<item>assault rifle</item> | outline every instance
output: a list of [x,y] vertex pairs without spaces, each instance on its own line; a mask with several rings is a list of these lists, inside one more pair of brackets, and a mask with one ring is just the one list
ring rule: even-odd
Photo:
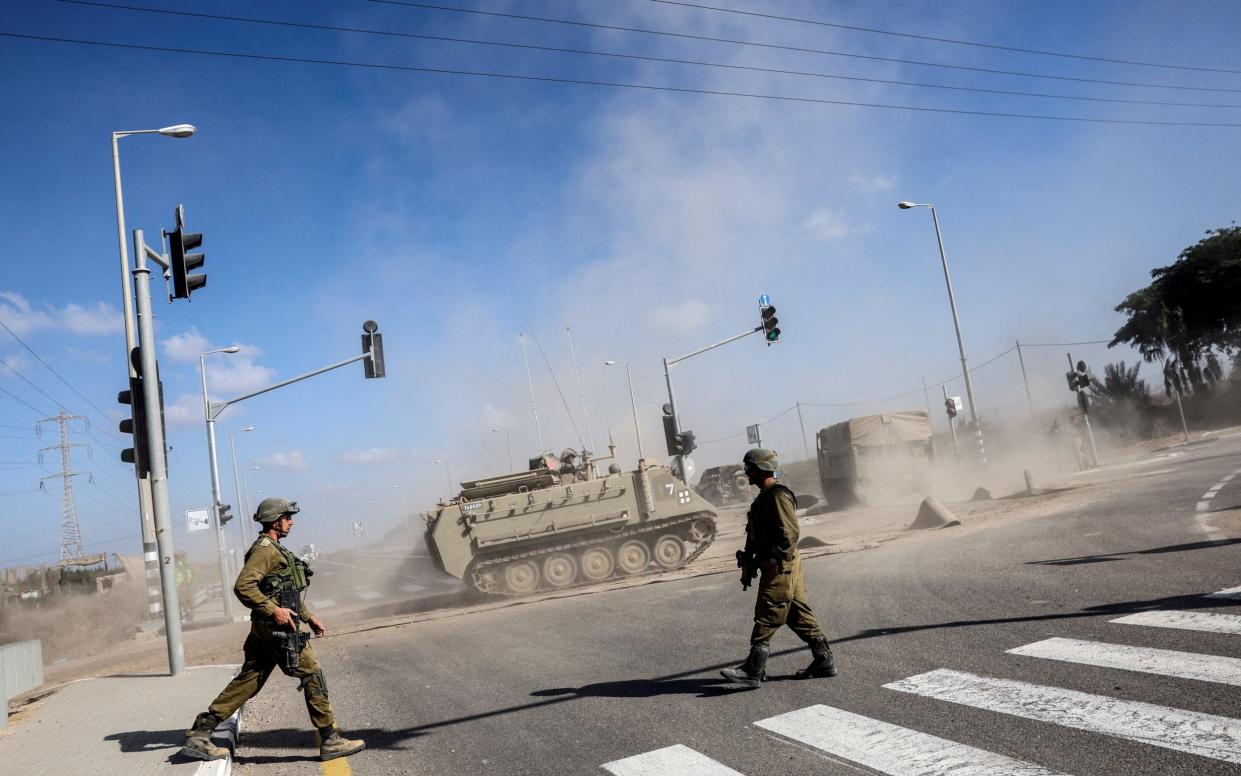
[[300,591],[294,590],[283,590],[278,592],[276,597],[279,606],[291,610],[293,614],[293,625],[291,631],[276,631],[274,635],[280,644],[286,668],[293,669],[299,665],[301,652],[306,646],[312,634],[299,630],[302,620],[299,596]]
[[736,552],[737,565],[741,570],[740,581],[744,591],[748,589],[759,570],[759,565],[756,553],[749,552],[743,549]]

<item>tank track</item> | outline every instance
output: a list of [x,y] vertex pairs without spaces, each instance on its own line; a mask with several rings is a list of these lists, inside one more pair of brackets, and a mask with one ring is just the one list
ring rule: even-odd
[[[526,595],[554,590],[567,590],[601,583],[620,578],[635,578],[683,568],[700,556],[712,543],[716,535],[715,514],[709,511],[702,511],[662,521],[641,524],[633,527],[564,543],[540,547],[531,551],[487,558],[473,562],[467,574],[474,588],[486,594],[511,596]],[[539,586],[528,593],[514,593],[504,589],[502,584],[491,585],[485,578],[486,572],[493,568],[499,573],[506,564],[520,560],[528,560],[566,551],[579,552],[590,546],[624,542],[633,537],[643,537],[688,527],[698,520],[710,521],[711,533],[695,547],[674,569],[653,569],[634,574],[621,574],[614,569],[610,576],[602,580],[590,580],[582,578],[579,567],[578,578],[573,584],[562,587],[549,586],[540,572]]]

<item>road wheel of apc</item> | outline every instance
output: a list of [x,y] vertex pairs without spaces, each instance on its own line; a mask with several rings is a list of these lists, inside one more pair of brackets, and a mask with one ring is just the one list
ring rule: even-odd
[[577,576],[577,563],[571,555],[560,553],[549,556],[543,563],[543,577],[550,586],[557,588],[562,588],[571,585]]
[[669,534],[659,538],[654,545],[654,558],[657,565],[666,570],[674,569],[682,563],[685,557],[684,541],[678,536]]
[[508,592],[516,594],[524,594],[532,592],[538,587],[539,579],[539,572],[537,566],[531,561],[518,561],[507,566],[504,571],[505,582]]
[[631,540],[621,545],[617,553],[617,567],[622,574],[631,575],[643,572],[650,563],[650,552],[643,542],[636,540]]
[[611,576],[615,566],[615,561],[610,551],[604,547],[593,547],[586,550],[581,556],[580,565],[583,577],[588,580],[596,582],[606,579]]

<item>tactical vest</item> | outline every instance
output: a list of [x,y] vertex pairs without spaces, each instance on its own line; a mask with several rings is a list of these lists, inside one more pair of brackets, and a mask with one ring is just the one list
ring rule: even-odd
[[[283,567],[264,576],[259,582],[260,592],[277,599],[285,607],[300,610],[301,593],[308,587],[310,572],[307,565],[279,542],[270,542],[280,552],[286,563]],[[259,537],[245,555],[247,561],[260,542],[269,537]]]
[[769,501],[774,502],[778,490],[786,492],[793,501],[795,510],[797,506],[797,497],[790,488],[778,482],[771,487],[760,492],[753,501],[750,509],[747,513],[746,534],[746,552],[753,553],[758,553],[760,549],[754,545],[759,540],[758,531],[755,525],[755,511],[760,507],[760,502]]

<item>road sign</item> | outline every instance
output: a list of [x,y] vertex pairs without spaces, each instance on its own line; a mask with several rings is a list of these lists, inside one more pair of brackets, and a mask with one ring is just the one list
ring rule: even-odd
[[205,530],[209,527],[210,521],[210,509],[206,508],[200,509],[191,509],[186,511],[187,529],[190,532]]
[[771,306],[771,300],[768,294],[764,293],[759,296],[759,302],[760,306]]
[[754,424],[746,427],[747,441],[750,444],[761,446],[761,439],[759,429],[759,424]]

